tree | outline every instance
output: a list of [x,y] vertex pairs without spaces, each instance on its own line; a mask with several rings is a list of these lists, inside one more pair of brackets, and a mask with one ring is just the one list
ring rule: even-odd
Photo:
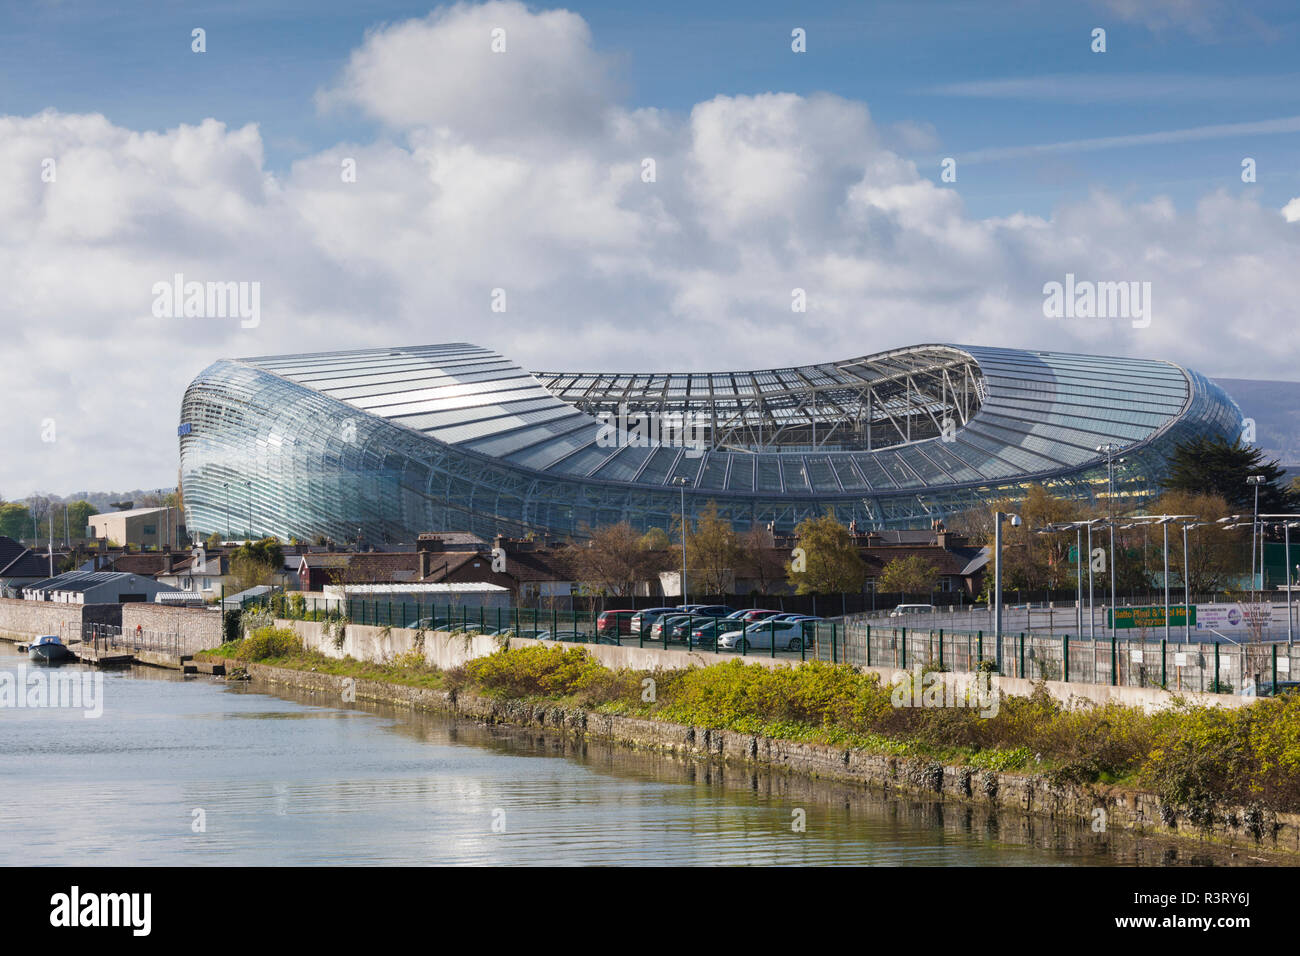
[[588,592],[600,595],[631,596],[641,584],[672,564],[671,552],[651,546],[657,541],[651,534],[639,535],[628,522],[621,522],[594,530],[586,544],[567,545],[567,554],[577,580]]
[[99,513],[97,508],[89,502],[84,500],[79,500],[64,504],[67,513],[66,526],[72,538],[82,538],[89,524],[89,517]]
[[1263,475],[1266,481],[1259,486],[1259,508],[1261,513],[1283,513],[1293,510],[1295,503],[1290,489],[1280,483],[1285,473],[1276,460],[1266,461],[1262,449],[1234,441],[1200,436],[1176,445],[1168,461],[1168,471],[1162,487],[1166,491],[1178,491],[1222,497],[1235,513],[1253,513],[1255,502],[1255,488],[1245,482],[1249,475]]
[[738,567],[740,574],[756,583],[758,594],[769,594],[774,584],[785,582],[786,560],[782,553],[776,550],[771,532],[765,527],[756,524],[741,535],[738,542],[741,550],[741,556]]
[[646,550],[655,551],[667,551],[672,548],[672,543],[666,531],[657,526],[649,529],[641,538],[641,547]]
[[[1250,562],[1250,534],[1248,529],[1224,530],[1217,526],[1190,528],[1187,534],[1187,565],[1191,591],[1203,593],[1221,589]],[[1228,501],[1217,495],[1180,491],[1170,491],[1161,496],[1150,508],[1151,513],[1195,515],[1203,522],[1214,522],[1235,512]],[[1171,590],[1182,588],[1184,577],[1183,529],[1180,524],[1170,524],[1169,529],[1169,561]],[[1152,528],[1149,561],[1157,578],[1163,573],[1163,530]]]
[[223,543],[223,539],[219,532],[212,532],[205,541],[205,548],[210,551],[219,549]]
[[931,593],[938,578],[938,570],[920,555],[912,555],[904,558],[895,558],[887,563],[882,570],[878,583],[878,590],[886,592],[899,592],[905,596],[910,593]]
[[[1030,486],[1021,500],[1003,499],[992,503],[985,508],[975,509],[960,518],[973,540],[991,547],[994,542],[994,512],[1017,512],[1023,520],[1018,528],[1008,522],[1003,524],[1003,590],[1037,590],[1067,586],[1074,579],[1074,567],[1069,558],[1071,549],[1076,544],[1077,536],[1073,530],[1044,534],[1036,531],[1049,525],[1083,520],[1095,516],[1085,504],[1076,500],[1053,496],[1039,483]],[[986,582],[986,591],[991,588],[991,573]]]
[[277,568],[247,552],[240,548],[230,557],[230,571],[237,591],[243,591],[254,587],[271,585]]
[[851,539],[847,528],[836,520],[832,511],[815,518],[806,519],[796,527],[797,551],[803,551],[786,564],[787,579],[798,594],[816,593],[821,594],[860,592],[865,580],[867,569]]
[[33,526],[31,512],[26,506],[15,502],[0,504],[0,534],[16,540],[20,540],[31,535]]
[[230,559],[230,570],[238,591],[242,591],[254,587],[270,585],[283,567],[283,557],[281,543],[277,538],[269,537],[257,541],[247,543],[234,550]]
[[235,550],[234,555],[246,554],[272,567],[277,571],[283,566],[283,556],[282,545],[277,537],[267,537],[253,542],[247,542]]
[[689,526],[685,536],[688,571],[697,593],[716,595],[725,594],[734,578],[734,571],[741,558],[741,550],[738,538],[730,522],[719,514],[717,503],[711,500],[697,517],[693,528]]

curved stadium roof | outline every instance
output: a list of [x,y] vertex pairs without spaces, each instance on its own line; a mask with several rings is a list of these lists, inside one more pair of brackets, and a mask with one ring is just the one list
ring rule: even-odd
[[[831,363],[757,371],[697,373],[530,372],[491,350],[464,343],[219,361],[195,378],[183,401],[181,451],[188,525],[192,531],[252,531],[288,537],[411,541],[420,530],[568,534],[624,519],[639,527],[668,527],[679,506],[679,485],[684,483],[690,512],[713,500],[736,523],[773,523],[779,531],[829,507],[867,527],[907,527],[1001,497],[1015,497],[1033,480],[1057,486],[1060,492],[1091,498],[1106,473],[1102,445],[1126,448],[1117,476],[1121,493],[1139,498],[1154,493],[1171,445],[1192,433],[1237,434],[1242,416],[1230,398],[1200,374],[1163,361],[941,344],[917,346]],[[625,442],[608,427],[620,417],[692,425],[695,447],[653,428],[647,442]]]

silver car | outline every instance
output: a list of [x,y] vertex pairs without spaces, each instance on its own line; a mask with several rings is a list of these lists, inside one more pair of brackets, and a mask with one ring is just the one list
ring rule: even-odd
[[777,650],[799,651],[803,649],[805,629],[802,622],[794,621],[761,621],[748,625],[745,629],[726,632],[719,636],[717,643],[719,649],[745,651],[756,649],[771,650],[774,638]]

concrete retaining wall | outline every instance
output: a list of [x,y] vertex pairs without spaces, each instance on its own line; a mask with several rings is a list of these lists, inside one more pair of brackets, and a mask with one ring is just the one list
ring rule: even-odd
[[[414,650],[417,631],[394,627],[385,634],[385,628],[352,624],[347,625],[342,646],[336,646],[333,639],[325,633],[326,625],[320,622],[276,619],[276,626],[292,628],[302,637],[305,647],[330,657],[382,662]],[[720,662],[720,655],[681,651],[597,644],[559,644],[568,647],[582,647],[606,667],[645,670],[702,666]],[[428,664],[444,669],[459,666],[472,659],[487,656],[500,648],[493,637],[472,634],[452,636],[446,632],[425,632],[424,657]],[[790,662],[755,655],[746,661],[766,666],[789,666]],[[553,645],[559,643],[512,637],[509,646]]]
[[[341,648],[326,633],[324,623],[281,619],[275,624],[293,629],[303,638],[304,646],[330,657],[383,662],[414,650],[417,631],[403,628],[385,628],[348,624]],[[706,666],[735,658],[729,655],[597,644],[565,645],[582,647],[605,666],[615,669],[623,667],[639,670],[671,669],[692,666]],[[1046,690],[1062,702],[1121,703],[1151,712],[1170,706],[1176,695],[1162,689],[1045,681]],[[486,656],[500,648],[493,637],[478,635],[452,636],[442,632],[425,632],[424,661],[442,669],[451,669],[475,658]],[[1230,707],[1246,706],[1253,699],[1237,696],[1187,692],[1180,695],[1191,702]],[[993,676],[990,684],[1010,696],[1031,696],[1036,685],[1028,679]],[[962,696],[977,677],[973,673],[941,673],[944,684]],[[767,667],[796,666],[800,663],[756,654],[744,658],[745,662]],[[880,675],[884,683],[893,683],[898,669],[872,667],[859,670]],[[511,647],[557,643],[512,637]]]

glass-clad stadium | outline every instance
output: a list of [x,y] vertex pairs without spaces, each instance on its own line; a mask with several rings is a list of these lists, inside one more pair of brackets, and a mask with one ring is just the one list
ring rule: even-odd
[[1237,436],[1242,414],[1231,398],[1201,374],[1164,361],[951,345],[920,345],[837,362],[760,371],[695,373],[529,372],[495,352],[466,343],[217,361],[197,376],[184,395],[179,433],[186,520],[192,533],[366,542],[383,546],[413,542],[421,531],[469,530],[481,535],[581,537],[594,527],[627,520],[637,529],[671,528],[683,503],[691,515],[712,503],[739,528],[771,524],[778,534],[827,509],[864,529],[922,527],[982,503],[1019,496],[1035,481],[1057,494],[1092,499],[1107,492],[1106,446],[1114,446],[1116,493],[1136,505],[1156,494],[1170,448],[1194,434]]

